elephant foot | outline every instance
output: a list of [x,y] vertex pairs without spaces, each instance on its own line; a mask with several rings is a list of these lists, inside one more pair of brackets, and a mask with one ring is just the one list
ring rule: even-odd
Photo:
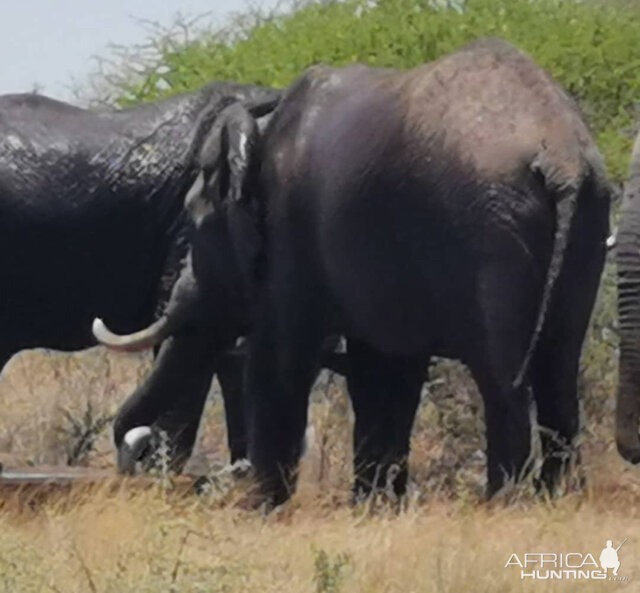
[[222,487],[223,484],[230,484],[234,485],[242,482],[251,479],[253,469],[251,463],[246,459],[240,459],[227,465],[221,469],[199,477],[194,481],[194,488],[197,494],[208,494],[213,489]]
[[372,478],[367,479],[362,476],[357,477],[351,492],[351,506],[358,508],[367,508],[369,513],[375,510],[383,510],[393,509],[400,510],[407,504],[407,486],[408,478],[406,465],[402,463],[393,463],[388,465],[376,467]]
[[241,459],[218,470],[197,478],[194,483],[193,488],[195,493],[221,503],[230,503],[245,510],[255,510],[261,508],[265,501],[264,497],[259,496],[259,491],[256,485],[254,468],[247,459]]
[[582,492],[587,485],[587,479],[584,471],[581,465],[577,464],[569,464],[568,466],[564,460],[547,459],[543,465],[540,475],[534,481],[537,494],[545,495],[556,498],[568,493]]
[[546,451],[539,474],[535,481],[537,492],[553,497],[557,497],[570,492],[578,492],[584,490],[586,483],[586,476],[581,461],[580,450],[574,445],[560,439],[554,435],[552,441],[547,435],[546,444]]

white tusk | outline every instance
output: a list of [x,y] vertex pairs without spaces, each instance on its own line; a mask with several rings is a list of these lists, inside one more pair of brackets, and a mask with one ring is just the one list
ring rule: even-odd
[[137,444],[139,444],[141,440],[150,438],[152,434],[151,428],[147,426],[139,426],[129,430],[126,434],[124,438],[124,443],[132,449],[135,449]]

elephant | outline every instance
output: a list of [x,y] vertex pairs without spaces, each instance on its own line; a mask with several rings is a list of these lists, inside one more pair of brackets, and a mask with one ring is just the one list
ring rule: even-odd
[[[15,352],[36,346],[71,352],[96,345],[90,326],[96,314],[122,332],[147,324],[161,313],[178,278],[188,247],[190,221],[183,211],[184,196],[198,174],[196,154],[219,113],[232,102],[240,102],[257,118],[268,116],[280,99],[280,90],[216,81],[198,91],[123,110],[96,112],[79,108],[32,93],[0,96],[0,267],[3,273],[0,288],[0,370]],[[195,323],[205,307],[193,300],[184,330],[157,347],[157,356],[150,376],[124,404],[115,419],[114,432],[121,470],[128,471],[140,453],[140,430],[125,438],[128,432],[142,423],[165,429],[173,440],[173,464],[179,469],[189,455],[197,432],[199,416],[214,373],[206,324]],[[246,456],[244,421],[240,400],[241,356],[221,356],[216,368],[224,395],[232,460]]]
[[539,482],[551,490],[578,452],[576,439],[580,426],[577,381],[580,354],[604,263],[612,191],[601,156],[576,104],[532,59],[501,39],[482,39],[430,63],[406,71],[354,65],[338,68],[315,65],[286,90],[264,131],[240,103],[225,109],[199,154],[201,170],[185,201],[195,228],[190,261],[192,284],[178,287],[160,325],[143,331],[146,339],[161,339],[180,330],[186,296],[202,290],[210,304],[216,350],[223,351],[240,333],[246,334],[245,396],[249,454],[262,500],[273,506],[285,502],[294,489],[311,385],[319,369],[323,339],[336,333],[346,337],[347,385],[354,412],[354,497],[385,489],[401,497],[406,491],[410,437],[426,366],[433,355],[460,359],[469,367],[483,397],[487,430],[487,495],[492,496],[531,470],[533,423],[538,422],[543,456]]
[[618,310],[620,339],[619,374],[616,408],[616,440],[618,451],[624,459],[633,464],[640,464],[640,397],[638,390],[640,383],[640,337],[637,326],[640,319],[640,208],[638,203],[640,198],[640,134],[637,135],[633,149],[628,180],[625,186],[615,241],[615,258],[617,267]]

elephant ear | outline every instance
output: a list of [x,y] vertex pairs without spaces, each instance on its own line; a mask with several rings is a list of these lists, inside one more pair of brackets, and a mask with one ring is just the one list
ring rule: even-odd
[[203,144],[198,159],[200,172],[185,200],[185,205],[197,227],[209,215],[230,204],[239,203],[250,199],[249,190],[254,178],[252,162],[254,150],[259,138],[258,124],[242,103],[234,103],[223,110],[216,119]]
[[225,108],[217,117],[202,145],[198,161],[200,172],[185,200],[185,206],[194,223],[195,231],[191,241],[194,269],[198,281],[219,294],[227,294],[230,308],[234,302],[240,309],[251,297],[257,276],[262,246],[261,220],[257,188],[260,132],[257,121],[245,105],[238,102]]
[[[94,320],[93,333],[99,342],[115,350],[135,351],[155,346],[185,326],[201,320],[206,303],[215,302],[228,318],[234,310],[236,319],[242,319],[246,314],[243,308],[253,286],[256,265],[262,246],[260,229],[252,198],[255,194],[254,181],[254,154],[259,137],[257,122],[246,107],[239,103],[233,103],[220,112],[206,137],[198,158],[199,173],[185,200],[185,206],[195,223],[196,231],[191,238],[190,248],[163,315],[147,328],[129,335],[116,335],[99,319]],[[224,342],[227,333],[234,335],[232,330],[226,331],[222,324],[217,328]],[[208,290],[213,289],[213,299],[203,297],[203,285]]]

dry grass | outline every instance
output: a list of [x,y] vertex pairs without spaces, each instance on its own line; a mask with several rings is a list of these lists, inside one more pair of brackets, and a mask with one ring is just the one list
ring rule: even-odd
[[[0,463],[19,465],[50,465],[65,464],[70,450],[73,446],[73,423],[97,424],[113,415],[122,401],[144,377],[149,367],[148,357],[113,355],[98,347],[76,354],[57,353],[38,350],[23,352],[12,358],[0,377]],[[83,465],[106,466],[112,463],[110,436],[106,426],[102,426],[90,456],[78,461]]]
[[[588,406],[585,459],[588,489],[553,501],[532,498],[525,487],[507,502],[483,503],[484,468],[482,407],[475,388],[459,365],[448,363],[438,365],[415,424],[411,462],[413,481],[403,510],[370,505],[352,509],[347,503],[351,471],[351,411],[340,380],[319,383],[310,410],[313,443],[304,461],[298,492],[284,509],[267,517],[240,510],[235,503],[242,494],[234,491],[224,499],[193,496],[190,489],[117,483],[81,488],[47,497],[7,495],[0,506],[0,593],[39,591],[92,593],[153,591],[373,593],[378,592],[497,593],[515,591],[565,591],[640,590],[640,472],[624,466],[613,449],[609,403]],[[90,424],[109,416],[145,374],[149,360],[108,355],[99,349],[76,355],[25,353],[13,360],[0,379],[0,460],[13,465],[64,463],[77,438],[68,426]],[[619,554],[627,582],[573,581],[521,581],[518,568],[504,566],[513,552],[590,552],[597,558],[607,538],[618,542],[630,538]],[[226,458],[223,410],[217,397],[208,404],[194,464],[210,465]],[[103,427],[78,463],[95,467],[112,466],[109,427]],[[596,396],[609,402],[612,392],[599,385]]]
[[[398,513],[381,510],[372,515],[334,503],[329,494],[306,485],[283,512],[265,518],[229,506],[223,508],[191,496],[173,496],[159,489],[113,492],[105,488],[68,495],[34,512],[6,509],[0,516],[0,591],[123,592],[167,591],[247,592],[413,592],[490,593],[516,591],[598,591],[622,588],[637,592],[640,581],[640,546],[636,535],[640,529],[639,482],[619,490],[597,490],[567,496],[555,503],[522,501],[508,506],[433,500]],[[631,538],[620,553],[621,573],[630,579],[627,583],[521,581],[518,569],[504,566],[513,552],[591,552],[596,558],[608,537],[618,541]]]

